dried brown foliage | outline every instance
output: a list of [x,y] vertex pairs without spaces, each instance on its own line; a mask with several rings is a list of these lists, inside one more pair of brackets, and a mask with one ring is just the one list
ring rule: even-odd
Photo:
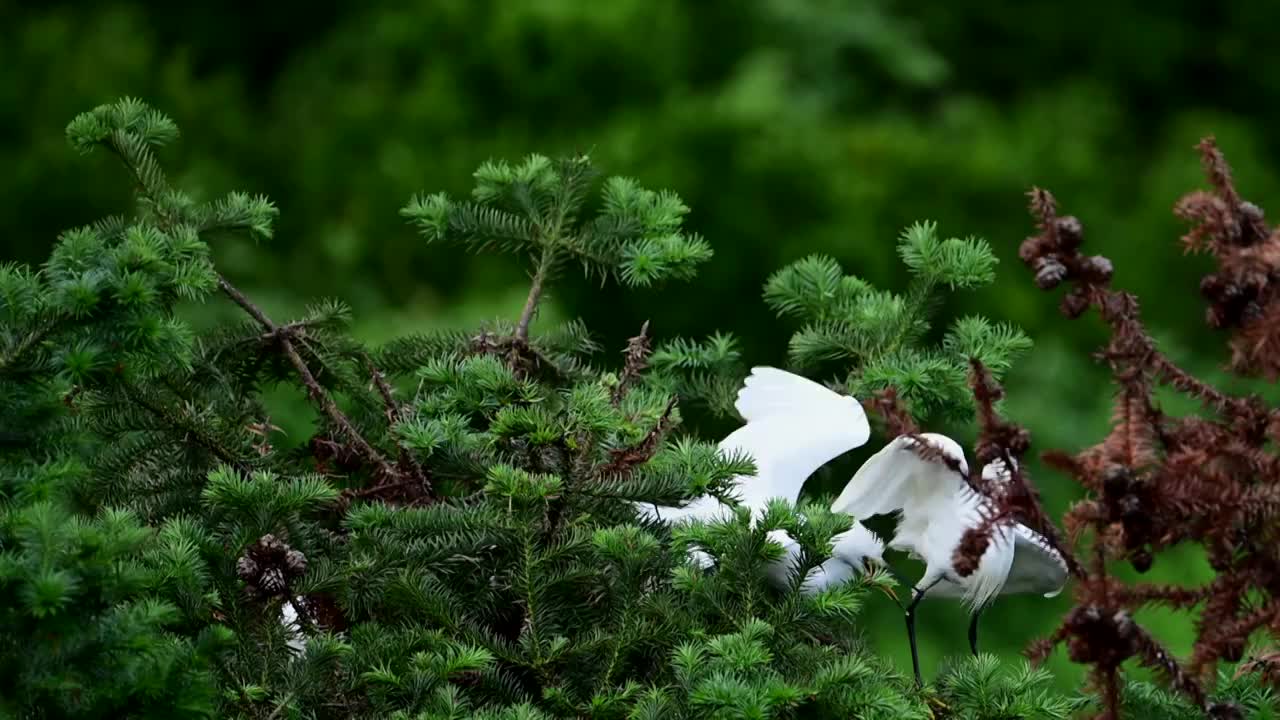
[[[1064,524],[1087,564],[1073,564],[1075,605],[1053,636],[1030,647],[1028,655],[1039,660],[1064,642],[1073,661],[1090,665],[1094,686],[1105,702],[1105,717],[1118,717],[1121,664],[1130,658],[1158,671],[1173,687],[1213,717],[1232,717],[1238,710],[1209,702],[1205,689],[1219,661],[1240,661],[1251,636],[1258,631],[1280,637],[1280,458],[1268,444],[1280,439],[1280,412],[1253,396],[1230,396],[1186,372],[1159,351],[1143,325],[1136,297],[1111,287],[1112,266],[1105,257],[1082,255],[1083,227],[1077,218],[1058,215],[1056,201],[1046,190],[1030,192],[1030,207],[1039,232],[1023,242],[1019,255],[1043,290],[1069,285],[1060,309],[1074,319],[1093,307],[1111,331],[1109,340],[1098,356],[1110,367],[1116,391],[1111,431],[1101,442],[1078,453],[1047,452],[1044,461],[1079,481],[1088,494],[1068,511]],[[1192,192],[1177,202],[1175,213],[1193,224],[1183,241],[1188,249],[1212,253],[1219,268],[1202,282],[1211,327],[1230,329],[1231,369],[1242,375],[1280,376],[1280,234],[1269,230],[1258,207],[1240,198],[1222,153],[1209,138],[1198,145],[1212,190]],[[1187,543],[1204,547],[1216,576],[1200,588],[1123,583],[1110,572],[1118,561],[1145,573],[1158,552]],[[1132,619],[1134,610],[1149,605],[1161,605],[1196,615],[1197,639],[1190,657],[1178,660]],[[1205,416],[1174,417],[1163,412],[1152,398],[1155,387],[1164,385],[1202,402]],[[1264,676],[1276,680],[1273,655],[1253,661]],[[1002,498],[1000,508],[1011,509],[1015,501]]]
[[[966,532],[954,554],[953,567],[963,578],[975,571],[988,547],[992,533],[997,527],[1023,524],[1041,535],[1048,546],[1062,557],[1070,571],[1077,576],[1081,574],[1079,563],[1062,541],[1056,527],[1045,511],[1038,491],[1032,483],[1020,460],[1031,447],[1031,438],[1026,429],[1001,417],[995,406],[1004,396],[1004,390],[979,360],[972,359],[970,381],[976,405],[979,431],[975,447],[975,462],[968,475],[968,481],[975,491],[991,501],[991,507],[982,509],[983,521]],[[983,476],[986,466],[997,462],[1001,471],[991,480]]]
[[623,353],[625,358],[624,368],[611,395],[612,402],[616,406],[620,403],[631,385],[637,380],[648,366],[648,359],[651,353],[651,340],[649,336],[649,324],[647,320],[642,326],[639,334],[629,339],[626,347]]
[[1175,213],[1192,224],[1191,230],[1182,238],[1187,251],[1212,253],[1219,269],[1202,280],[1201,292],[1210,303],[1205,319],[1212,328],[1231,330],[1232,368],[1242,373],[1262,375],[1274,381],[1280,374],[1280,335],[1276,329],[1280,322],[1280,306],[1277,302],[1277,285],[1280,280],[1280,231],[1268,230],[1261,208],[1242,199],[1235,187],[1230,169],[1213,139],[1208,137],[1197,146],[1213,191],[1195,191],[1182,198],[1175,207]]
[[597,471],[602,476],[620,476],[631,472],[633,468],[643,464],[652,458],[660,448],[662,441],[676,423],[673,413],[679,398],[673,395],[669,399],[663,413],[650,431],[635,445],[615,449],[610,451],[611,460]]

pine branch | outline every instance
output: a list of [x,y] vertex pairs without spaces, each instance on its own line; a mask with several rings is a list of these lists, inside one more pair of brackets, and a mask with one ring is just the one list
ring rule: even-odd
[[218,285],[221,290],[264,328],[270,334],[298,373],[308,392],[309,398],[343,433],[363,458],[378,469],[382,478],[395,478],[400,474],[355,428],[316,379],[293,345],[293,336],[286,326],[278,326],[258,307],[221,275],[218,275]]
[[64,318],[56,317],[50,319],[22,337],[14,348],[0,360],[0,375],[16,365],[23,356],[34,349],[59,327]]
[[648,334],[649,328],[649,322],[645,320],[638,335],[629,339],[624,353],[625,357],[625,363],[624,368],[612,393],[611,400],[614,406],[618,405],[625,395],[630,385],[636,381],[648,366],[648,359],[651,352],[651,342]]
[[143,393],[139,392],[125,381],[120,382],[128,399],[173,427],[181,430],[185,436],[194,440],[197,445],[208,451],[221,461],[233,467],[244,476],[252,472],[251,468],[233,453],[204,432],[202,427],[184,417],[177,416],[161,405],[151,403]]
[[[919,427],[915,422],[911,414],[902,403],[895,387],[888,387],[864,402],[864,406],[873,413],[879,415],[886,424],[888,434],[895,437],[901,435],[914,436],[920,433]],[[928,443],[916,443],[927,447]]]
[[514,336],[519,343],[527,344],[529,335],[529,328],[541,298],[545,281],[555,259],[556,251],[554,247],[548,246],[543,251],[537,266],[527,298],[516,326]]
[[678,396],[673,395],[669,399],[659,420],[641,441],[632,446],[611,451],[612,458],[610,462],[600,468],[598,474],[605,476],[616,476],[625,474],[632,468],[649,460],[657,450],[664,435],[669,431],[672,421],[671,415],[678,401]]
[[[382,397],[386,406],[386,415],[388,426],[392,427],[401,420],[404,414],[404,410],[394,398],[393,392],[384,375],[376,366],[367,354],[362,352],[361,356],[365,363],[375,386]],[[395,443],[399,451],[400,464],[406,467],[414,483],[426,493],[431,494],[431,484],[426,472],[414,455],[398,438]],[[400,483],[401,486],[407,483]]]

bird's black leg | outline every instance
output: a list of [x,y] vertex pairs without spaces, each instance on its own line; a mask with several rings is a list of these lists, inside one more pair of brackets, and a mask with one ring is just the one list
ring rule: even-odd
[[975,657],[978,655],[977,642],[977,634],[979,619],[981,613],[981,609],[976,609],[972,615],[968,632],[968,637],[972,655]]
[[905,610],[905,619],[910,647],[914,675],[917,686],[921,687],[923,684],[919,661],[917,644],[915,631],[914,614],[916,606],[923,597],[924,593],[918,590],[913,590],[913,599]]
[[940,578],[923,589],[913,589],[913,599],[905,610],[905,616],[912,659],[913,670],[917,686],[922,688],[923,684],[919,661],[915,630],[915,608],[924,597],[926,592],[941,580]]

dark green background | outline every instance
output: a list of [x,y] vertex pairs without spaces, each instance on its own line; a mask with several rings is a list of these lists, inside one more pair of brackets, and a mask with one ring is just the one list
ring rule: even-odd
[[[1215,375],[1225,357],[1223,341],[1205,328],[1196,287],[1207,260],[1181,255],[1172,203],[1202,182],[1192,145],[1205,133],[1218,135],[1246,195],[1265,207],[1280,195],[1280,137],[1273,129],[1280,106],[1280,2],[1118,4],[1114,1],[937,3],[764,0],[756,3],[599,0],[252,3],[46,3],[25,8],[0,1],[0,260],[41,262],[59,231],[123,208],[130,189],[106,157],[79,158],[66,147],[61,130],[74,114],[127,93],[172,114],[186,138],[165,155],[178,183],[201,198],[237,189],[271,195],[283,212],[275,240],[258,247],[232,240],[214,251],[222,270],[281,315],[320,295],[340,296],[355,307],[361,334],[370,339],[519,313],[526,270],[508,257],[480,258],[424,245],[396,214],[414,191],[467,191],[471,172],[484,159],[588,150],[604,169],[677,191],[693,209],[687,225],[709,239],[718,254],[698,283],[627,293],[569,277],[555,288],[541,322],[581,315],[613,352],[648,318],[658,337],[732,331],[750,363],[782,363],[790,326],[771,317],[759,295],[768,273],[811,252],[823,252],[877,285],[900,288],[905,276],[892,249],[899,230],[916,219],[936,219],[943,234],[985,236],[1002,259],[997,285],[947,304],[944,313],[979,312],[1021,325],[1038,344],[1010,379],[1009,411],[1032,430],[1037,449],[1080,449],[1105,433],[1111,389],[1089,356],[1104,337],[1095,318],[1068,323],[1056,313],[1056,297],[1036,291],[1015,250],[1030,228],[1023,193],[1034,183],[1050,188],[1085,223],[1087,247],[1116,261],[1116,284],[1141,294],[1146,316],[1170,355],[1195,370]],[[1011,657],[1030,639],[1049,630],[1070,601],[1008,597],[995,606],[984,626],[984,646]],[[922,622],[925,671],[964,646],[964,615],[958,605],[927,603]],[[909,665],[897,609],[875,600],[867,615],[872,645]],[[1188,583],[1208,572],[1197,551],[1161,556],[1152,577]],[[1143,618],[1180,653],[1188,648],[1189,626],[1157,612]],[[1068,480],[1036,466],[1035,476],[1056,512],[1076,493]],[[809,487],[834,491],[872,446],[838,462]],[[281,425],[301,431],[308,418],[283,396]],[[215,306],[192,310],[204,322],[229,309]],[[939,428],[967,440],[970,428]],[[1069,667],[1059,651],[1052,667]]]

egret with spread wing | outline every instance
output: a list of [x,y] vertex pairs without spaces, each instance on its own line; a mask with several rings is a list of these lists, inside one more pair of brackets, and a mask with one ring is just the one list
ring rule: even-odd
[[[913,587],[913,596],[905,611],[915,677],[921,683],[914,622],[915,607],[927,595],[962,599],[972,612],[969,633],[971,652],[977,654],[977,626],[980,613],[1000,594],[1039,593],[1052,598],[1065,586],[1068,570],[1064,559],[1040,534],[1021,524],[997,525],[975,571],[962,578],[953,567],[954,554],[967,530],[978,526],[994,508],[991,499],[977,493],[968,481],[968,468],[962,448],[948,437],[930,432],[914,437],[901,435],[865,462],[831,507],[860,521],[877,514],[901,513],[890,548],[905,551],[926,564],[924,575]],[[1001,460],[987,465],[982,476],[994,482],[1008,477],[1008,469]]]
[[[780,498],[795,504],[808,477],[828,461],[867,442],[871,430],[859,401],[837,393],[809,379],[771,367],[755,367],[738,394],[735,407],[747,422],[719,443],[720,452],[741,452],[751,457],[756,467],[755,476],[737,476],[733,482],[739,503],[750,509],[753,524],[762,516],[770,500]],[[882,563],[883,542],[857,522],[849,530],[832,537],[833,556],[809,573],[802,588],[806,592],[813,592],[848,579],[870,562]],[[638,503],[641,515],[674,524],[691,520],[713,521],[732,517],[734,508],[707,494],[680,508]],[[769,538],[783,546],[785,556],[769,568],[770,580],[783,586],[800,555],[800,544],[784,530],[770,531]],[[689,556],[704,568],[716,562],[707,552],[694,548]]]

